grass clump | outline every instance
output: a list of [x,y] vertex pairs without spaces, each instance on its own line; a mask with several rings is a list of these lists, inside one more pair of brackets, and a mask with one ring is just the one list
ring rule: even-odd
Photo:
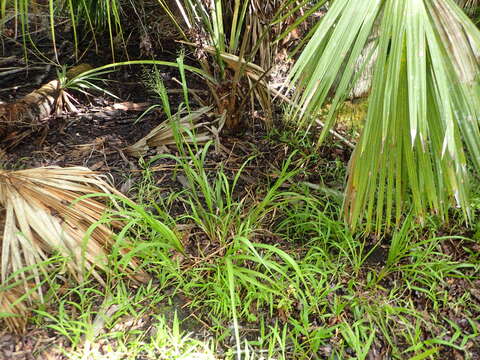
[[[438,358],[454,353],[472,359],[478,345],[478,304],[474,290],[480,268],[478,258],[472,253],[465,258],[445,250],[453,243],[465,252],[475,243],[465,238],[439,237],[434,232],[422,230],[409,219],[391,238],[376,242],[352,235],[341,221],[337,203],[324,200],[308,187],[291,185],[286,191],[283,186],[297,174],[286,160],[279,176],[252,195],[239,194],[237,187],[242,177],[237,173],[231,178],[221,169],[212,173],[205,170],[206,150],[186,147],[186,157],[174,159],[180,164],[176,174],[185,175],[187,187],[157,205],[156,214],[144,211],[132,218],[136,225],[124,233],[137,246],[132,251],[152,276],[152,281],[135,289],[128,285],[128,280],[112,282],[104,293],[88,283],[64,293],[52,312],[38,311],[38,321],[64,336],[72,345],[71,356],[110,349],[129,359],[146,358],[185,359],[189,356],[208,359],[254,359],[365,358],[374,353],[395,358]],[[183,253],[158,244],[145,216],[164,220],[182,240]],[[185,205],[188,215],[180,214],[165,220],[166,213],[175,202]],[[145,199],[149,188],[147,177],[142,185]]]

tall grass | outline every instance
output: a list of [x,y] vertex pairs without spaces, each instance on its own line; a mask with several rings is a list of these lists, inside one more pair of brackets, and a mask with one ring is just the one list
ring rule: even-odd
[[[28,45],[36,50],[38,56],[46,58],[36,46],[31,34],[38,30],[42,31],[47,30],[51,39],[56,61],[58,62],[57,43],[57,34],[59,30],[55,29],[62,19],[70,22],[74,46],[75,58],[79,60],[80,52],[80,43],[93,40],[96,50],[100,50],[97,37],[107,33],[109,38],[112,57],[115,61],[115,52],[118,47],[117,43],[124,45],[122,25],[125,15],[122,11],[122,3],[118,0],[63,0],[59,1],[49,0],[44,4],[40,2],[27,0],[0,0],[0,28],[3,29],[8,23],[13,24],[14,38],[21,36],[25,50]],[[41,18],[48,17],[48,29],[43,29]]]

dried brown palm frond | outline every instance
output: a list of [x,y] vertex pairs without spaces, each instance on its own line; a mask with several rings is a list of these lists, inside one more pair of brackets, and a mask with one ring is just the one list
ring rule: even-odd
[[60,80],[53,80],[38,89],[26,95],[26,96],[14,103],[0,104],[0,135],[3,137],[11,136],[21,129],[35,129],[41,126],[43,120],[49,116],[53,111],[55,104],[60,93]]
[[0,104],[0,139],[6,140],[8,147],[12,147],[32,132],[46,125],[45,120],[53,113],[58,112],[64,108],[70,111],[77,110],[70,99],[71,97],[64,89],[63,82],[75,77],[92,68],[87,64],[81,64],[74,67],[67,72],[65,76],[65,80],[56,79],[49,82],[28,94],[19,100],[13,103],[6,103]]
[[22,289],[17,288],[12,290],[13,289],[5,290],[1,289],[0,294],[0,314],[1,318],[5,321],[7,328],[14,332],[19,333],[24,332],[25,330],[26,321],[25,320],[28,314],[28,308],[25,303],[26,302],[21,301],[23,294]]
[[[179,131],[179,133],[184,134],[188,131],[192,131],[201,127],[206,124],[198,122],[198,121],[211,110],[211,107],[203,107],[178,119],[180,114],[174,115],[171,121],[166,121],[157,126],[144,137],[132,145],[126,148],[125,151],[130,155],[138,157],[145,155],[149,149],[176,144],[175,131]],[[211,136],[206,132],[201,132],[192,137],[184,137],[183,141],[189,141],[199,143],[203,143],[211,139]],[[176,130],[172,124],[173,120],[176,125]]]
[[[41,265],[55,253],[67,259],[66,264],[67,271],[80,281],[86,273],[92,274],[99,282],[104,283],[97,270],[107,270],[107,256],[113,244],[113,231],[121,227],[123,222],[114,219],[107,224],[100,222],[108,209],[106,196],[78,198],[85,195],[102,193],[123,197],[120,193],[106,183],[101,175],[82,167],[60,168],[55,166],[16,171],[0,170],[0,277],[2,285],[12,282],[24,284],[0,294],[0,306],[4,308],[11,304],[22,287],[26,295],[32,287],[36,288],[38,296],[42,299],[41,283],[44,271],[48,271],[48,266]],[[17,303],[9,311],[22,314],[26,304]],[[10,322],[15,322],[19,325],[11,327],[13,331],[22,327],[23,318],[10,318]],[[129,264],[130,268],[125,270],[131,274],[137,265],[133,259]],[[27,297],[32,301],[32,296]]]

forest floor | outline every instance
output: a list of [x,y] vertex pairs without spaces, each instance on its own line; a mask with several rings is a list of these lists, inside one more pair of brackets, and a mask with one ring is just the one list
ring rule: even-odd
[[[26,334],[19,335],[0,329],[0,359],[303,359],[480,359],[480,231],[466,228],[458,221],[442,224],[432,218],[424,228],[408,220],[395,233],[368,237],[350,234],[341,221],[341,193],[351,149],[332,140],[317,151],[312,132],[306,136],[278,123],[275,130],[266,130],[262,123],[253,120],[240,134],[221,137],[207,149],[204,161],[196,171],[207,179],[213,191],[208,193],[185,173],[177,146],[162,147],[160,153],[174,156],[157,159],[158,149],[150,150],[142,160],[128,155],[124,150],[166,119],[162,111],[154,111],[136,122],[142,112],[134,109],[134,104],[156,104],[160,101],[143,85],[144,74],[142,67],[125,67],[107,75],[109,82],[105,85],[118,99],[92,91],[92,95],[76,94],[78,112],[51,117],[46,128],[0,155],[1,168],[12,170],[42,166],[84,166],[107,175],[114,186],[182,235],[185,254],[180,254],[154,247],[157,252],[144,250],[142,246],[155,240],[150,228],[140,226],[131,237],[138,242],[138,253],[153,280],[148,284],[137,284],[123,278],[103,288],[91,279],[79,285],[59,273],[44,305],[33,311]],[[13,102],[57,76],[54,69],[32,55],[26,66],[22,44],[7,40],[3,44],[2,66],[11,70],[0,70],[0,101]],[[102,54],[88,54],[83,61],[98,66],[111,62],[109,50]],[[161,69],[167,89],[178,89],[178,74],[172,69]],[[173,61],[179,48],[176,43],[168,43],[162,56]],[[59,53],[61,63],[71,63],[72,47],[65,46]],[[207,202],[211,195],[217,209],[211,213],[193,206]],[[171,95],[172,108],[180,105],[181,95]],[[202,89],[198,79],[191,79],[192,87]],[[48,56],[51,50],[39,47]]]

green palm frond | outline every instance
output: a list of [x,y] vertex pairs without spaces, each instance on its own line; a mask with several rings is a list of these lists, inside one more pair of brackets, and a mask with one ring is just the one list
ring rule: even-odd
[[457,4],[468,11],[472,11],[479,7],[480,5],[480,1],[478,0],[456,0]]
[[[421,220],[429,210],[445,218],[448,207],[453,205],[463,207],[465,218],[469,219],[469,179],[466,150],[477,170],[480,169],[480,134],[479,127],[480,111],[479,66],[474,50],[480,49],[480,32],[453,0],[337,0],[332,5],[294,67],[291,78],[296,85],[296,101],[299,106],[293,113],[302,122],[314,117],[328,100],[332,105],[321,140],[333,123],[336,109],[349,92],[358,76],[357,61],[365,47],[373,42],[372,52],[376,57],[369,106],[364,129],[350,162],[345,201],[346,218],[354,229],[364,219],[367,229],[390,226],[392,217],[400,222],[403,214],[411,208]],[[328,96],[335,85],[337,91],[331,100]]]
[[458,4],[472,20],[477,25],[477,27],[480,22],[480,1],[478,0],[455,0]]

